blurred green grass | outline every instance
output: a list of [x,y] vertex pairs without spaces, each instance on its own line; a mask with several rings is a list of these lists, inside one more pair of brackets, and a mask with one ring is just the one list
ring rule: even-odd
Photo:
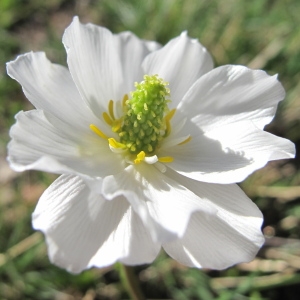
[[[298,146],[300,139],[299,120],[300,104],[300,2],[296,0],[211,1],[135,0],[126,1],[108,0],[97,1],[81,0],[77,1],[57,0],[42,1],[0,0],[0,185],[0,299],[67,299],[126,299],[126,294],[113,267],[99,270],[93,269],[74,276],[50,264],[47,257],[45,245],[41,234],[31,231],[30,216],[40,195],[56,176],[32,171],[20,175],[10,171],[5,160],[9,128],[14,122],[14,115],[20,110],[29,110],[31,106],[22,93],[20,86],[6,75],[5,62],[12,60],[19,54],[29,51],[44,51],[53,62],[66,64],[66,57],[61,41],[64,28],[71,22],[72,16],[78,15],[82,22],[90,22],[107,27],[114,32],[130,30],[142,38],[158,41],[163,44],[188,29],[189,35],[200,40],[212,54],[216,65],[231,64],[241,64],[266,70],[270,74],[279,73],[279,77],[287,91],[286,100],[280,104],[276,119],[266,128],[271,132],[290,139]],[[265,215],[264,232],[268,238],[265,246],[260,252],[257,259],[251,264],[242,264],[220,272],[185,268],[163,254],[151,265],[138,267],[136,270],[147,298],[174,299],[217,299],[221,300],[242,299],[260,300],[265,299],[298,299],[300,291],[300,223],[299,158],[289,161],[273,162],[253,175],[242,184],[242,188],[258,205]]]

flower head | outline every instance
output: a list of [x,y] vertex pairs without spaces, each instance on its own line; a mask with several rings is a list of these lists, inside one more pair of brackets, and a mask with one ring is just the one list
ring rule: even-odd
[[8,159],[12,168],[18,171],[33,169],[63,174],[43,193],[33,214],[33,227],[45,233],[50,260],[72,272],[79,272],[92,266],[103,267],[118,261],[131,265],[153,262],[162,246],[171,257],[188,266],[222,269],[239,262],[252,260],[264,240],[261,232],[262,216],[258,209],[236,184],[271,160],[294,157],[294,145],[289,141],[263,131],[264,126],[272,120],[278,103],[284,98],[284,90],[276,77],[259,70],[251,70],[242,66],[225,65],[214,69],[212,59],[204,47],[196,40],[189,38],[185,32],[162,47],[158,43],[141,40],[128,31],[114,35],[106,29],[91,24],[83,25],[75,18],[66,30],[63,39],[68,58],[68,68],[50,63],[43,52],[24,54],[7,64],[8,74],[22,85],[24,93],[37,109],[18,113],[10,134],[12,139],[8,147]]

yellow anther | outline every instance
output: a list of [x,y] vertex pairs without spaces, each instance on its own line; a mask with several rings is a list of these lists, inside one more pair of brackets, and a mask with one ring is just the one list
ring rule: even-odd
[[160,162],[167,163],[173,162],[174,158],[170,156],[165,156],[167,157],[162,157],[158,158],[159,163]]
[[144,160],[145,156],[145,152],[143,151],[141,151],[138,155],[137,153],[137,158],[141,160]]
[[137,157],[134,161],[135,164],[138,164],[145,159],[145,153],[146,152],[142,151],[138,153],[137,156]]
[[102,115],[106,123],[111,126],[113,125],[113,121],[109,115],[105,112],[104,111]]
[[177,145],[182,145],[188,143],[192,138],[190,135],[189,137]]
[[108,106],[109,114],[113,121],[114,119],[115,121],[114,110],[114,104],[113,100],[110,100]]
[[118,142],[113,138],[109,138],[108,141],[110,146],[114,148],[122,149],[126,149],[126,145],[123,144]]
[[153,150],[153,148],[151,144],[148,144],[147,147],[148,148],[148,152],[152,152]]
[[126,105],[126,101],[129,99],[127,94],[126,94],[123,96],[122,105],[124,108]]
[[146,103],[144,103],[144,110],[146,110],[147,112],[148,108],[148,107]]
[[165,137],[169,135],[171,131],[171,126],[170,121],[174,115],[176,111],[176,109],[172,109],[172,110],[168,112],[168,113],[165,117],[165,125],[166,129],[165,131],[165,135],[164,135]]
[[165,120],[167,121],[170,121],[174,115],[176,111],[176,109],[172,109],[172,110],[168,112],[169,113],[165,116]]
[[114,120],[112,123],[112,131],[114,132],[118,132],[122,125],[122,119],[117,119],[119,120]]
[[89,125],[91,126],[89,126],[92,131],[99,136],[104,139],[108,139],[108,138],[96,125],[92,124]]
[[169,135],[171,131],[171,125],[169,121],[167,119],[165,125],[166,126],[165,135],[164,134],[165,137]]

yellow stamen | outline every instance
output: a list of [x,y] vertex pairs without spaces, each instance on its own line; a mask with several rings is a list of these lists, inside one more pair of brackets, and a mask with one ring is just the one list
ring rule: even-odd
[[114,132],[118,132],[122,125],[122,119],[117,119],[119,120],[114,120],[112,123],[112,131]]
[[173,117],[176,111],[176,109],[172,109],[172,110],[168,112],[168,113],[165,117],[165,124],[166,128],[165,133],[165,137],[169,135],[171,131],[171,126],[170,121]]
[[137,156],[137,157],[134,161],[135,164],[138,164],[145,159],[145,153],[146,152],[142,151],[138,153]]
[[99,136],[104,139],[108,139],[108,138],[96,125],[92,124],[89,125],[91,126],[89,126],[92,131]]
[[160,162],[167,163],[173,162],[174,158],[170,156],[165,156],[167,157],[162,157],[158,158],[159,163]]
[[109,145],[114,148],[122,149],[126,149],[126,145],[123,144],[118,142],[113,138],[108,138]]
[[189,137],[177,145],[182,145],[188,143],[192,138],[190,135]]
[[167,121],[170,121],[174,115],[176,111],[176,109],[172,109],[172,110],[168,112],[169,113],[165,116],[165,120]]
[[122,101],[122,106],[125,107],[126,105],[126,101],[129,99],[127,94],[125,94]]
[[113,121],[114,119],[115,121],[114,110],[114,104],[113,100],[110,100],[108,106],[109,114]]
[[113,125],[113,121],[109,115],[108,115],[105,111],[102,115],[106,123],[111,126]]
[[171,131],[171,125],[169,121],[167,119],[165,124],[166,128],[164,136],[165,136],[165,137],[169,135]]

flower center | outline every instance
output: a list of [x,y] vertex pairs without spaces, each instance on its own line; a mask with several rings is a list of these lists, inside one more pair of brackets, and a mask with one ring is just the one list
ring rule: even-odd
[[[114,133],[118,135],[118,139],[106,136],[98,127],[93,124],[89,125],[91,130],[103,139],[107,139],[111,150],[116,153],[127,153],[128,160],[136,164],[144,161],[149,164],[154,164],[158,162],[168,163],[173,161],[173,157],[157,157],[155,154],[156,149],[158,148],[161,140],[169,135],[171,130],[170,120],[174,116],[176,109],[169,110],[168,105],[170,95],[170,91],[168,87],[168,83],[156,75],[145,75],[143,81],[139,83],[135,83],[136,90],[130,93],[131,97],[130,100],[126,94],[123,99],[123,116],[116,118],[114,111],[114,101],[110,100],[108,106],[108,112],[103,112],[103,117],[105,121],[111,128]],[[190,141],[190,136],[177,140],[177,146]]]
[[132,98],[126,101],[125,113],[123,124],[118,133],[119,133],[121,143],[125,144],[131,154],[136,154],[142,151],[148,154],[150,154],[154,152],[160,141],[165,133],[165,128],[164,115],[167,110],[167,104],[170,93],[169,89],[165,86],[169,85],[156,75],[151,76],[145,75],[144,77],[144,81],[135,84],[136,90],[130,94]]

